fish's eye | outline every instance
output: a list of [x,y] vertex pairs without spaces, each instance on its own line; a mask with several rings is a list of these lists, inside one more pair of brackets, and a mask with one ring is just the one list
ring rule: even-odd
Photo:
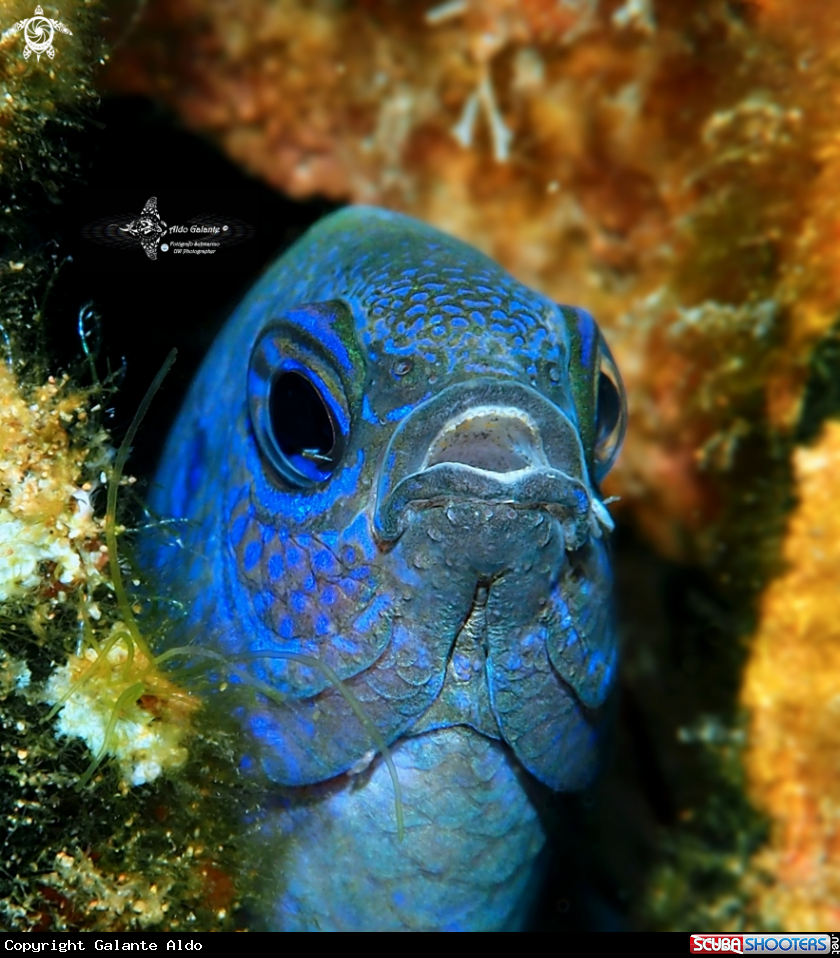
[[336,428],[328,405],[322,397],[318,389],[307,377],[296,371],[288,371],[275,378],[270,391],[269,416],[274,442],[284,464],[304,478],[317,481],[334,469],[337,440]]
[[270,331],[258,341],[251,358],[248,386],[250,415],[256,439],[264,457],[277,475],[288,485],[302,489],[328,481],[341,460],[349,427],[345,400],[340,383],[327,366],[315,357],[288,355],[300,350]]
[[600,347],[600,361],[597,382],[594,454],[597,480],[602,479],[611,468],[620,449],[626,428],[627,413],[625,391],[614,360],[605,342],[601,338]]
[[599,374],[597,400],[596,445],[600,445],[607,441],[614,431],[619,421],[621,414],[621,398],[617,387],[613,380],[603,370]]
[[267,398],[258,415],[257,437],[263,452],[277,473],[291,485],[301,488],[325,481],[332,475],[341,457],[343,438],[334,405],[324,384],[313,374],[302,369],[288,368],[279,371],[271,380]]

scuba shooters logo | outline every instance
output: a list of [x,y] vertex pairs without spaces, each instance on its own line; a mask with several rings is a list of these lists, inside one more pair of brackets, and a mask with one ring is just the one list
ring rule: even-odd
[[813,934],[802,935],[792,934],[691,934],[690,939],[690,953],[695,954],[707,953],[769,955],[788,954],[840,954],[840,933]]
[[152,196],[146,202],[139,215],[116,214],[100,218],[85,225],[81,231],[83,237],[89,241],[124,250],[142,249],[149,260],[156,261],[159,253],[212,255],[219,249],[227,248],[249,240],[256,234],[251,224],[235,218],[213,214],[200,214],[181,224],[168,225],[162,218],[157,205],[157,197]]

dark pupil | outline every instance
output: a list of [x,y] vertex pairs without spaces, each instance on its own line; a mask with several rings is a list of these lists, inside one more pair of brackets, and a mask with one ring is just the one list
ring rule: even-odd
[[290,372],[280,375],[273,385],[270,398],[270,414],[276,442],[283,454],[290,457],[306,450],[325,456],[330,455],[335,444],[335,436],[331,418],[327,408],[319,393],[309,380],[297,373]]
[[618,391],[611,379],[602,371],[599,376],[597,406],[597,428],[596,443],[599,443],[609,437],[615,428],[619,420],[621,409],[621,403]]

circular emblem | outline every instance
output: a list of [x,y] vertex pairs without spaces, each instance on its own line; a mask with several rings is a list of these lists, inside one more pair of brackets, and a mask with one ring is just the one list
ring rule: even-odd
[[34,52],[38,61],[43,52],[51,59],[55,57],[55,50],[52,45],[56,30],[72,36],[72,32],[64,24],[57,20],[45,16],[43,10],[40,5],[35,8],[34,14],[30,19],[18,21],[8,32],[16,33],[22,30],[25,42],[24,58],[28,59]]
[[28,20],[24,29],[24,38],[28,49],[39,54],[45,52],[51,47],[55,31],[50,20],[43,16],[35,16]]

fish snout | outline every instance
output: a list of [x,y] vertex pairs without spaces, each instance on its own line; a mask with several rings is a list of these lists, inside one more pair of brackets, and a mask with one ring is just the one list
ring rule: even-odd
[[416,408],[399,424],[388,446],[379,480],[374,515],[374,531],[382,543],[393,542],[423,513],[434,508],[476,517],[479,522],[503,515],[508,525],[524,512],[545,512],[561,521],[567,549],[577,549],[591,534],[600,535],[600,526],[611,526],[609,515],[591,489],[583,449],[575,420],[546,397],[522,383],[487,380],[451,386]]

